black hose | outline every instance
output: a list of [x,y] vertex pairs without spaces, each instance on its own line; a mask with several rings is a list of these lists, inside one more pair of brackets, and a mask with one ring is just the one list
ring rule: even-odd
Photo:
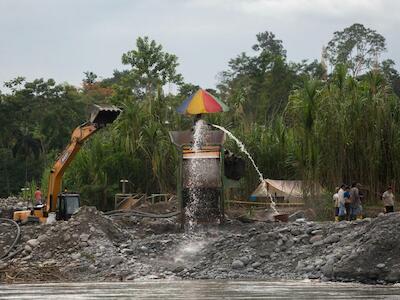
[[4,218],[0,218],[0,222],[8,222],[15,226],[17,230],[17,234],[13,242],[9,248],[6,252],[6,253],[1,256],[0,259],[1,260],[9,257],[7,257],[8,255],[15,246],[16,244],[19,240],[21,234],[21,230],[19,225],[13,220]]

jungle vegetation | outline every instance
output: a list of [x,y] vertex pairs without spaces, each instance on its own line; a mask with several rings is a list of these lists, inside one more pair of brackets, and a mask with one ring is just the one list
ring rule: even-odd
[[[283,43],[271,32],[267,31],[257,34],[254,45],[230,60],[226,70],[219,73],[219,84],[215,87],[205,87],[230,107],[230,112],[206,116],[208,121],[225,127],[234,133],[246,146],[266,178],[283,179],[301,179],[318,182],[330,192],[340,183],[360,182],[369,192],[369,201],[375,201],[388,184],[394,184],[400,180],[400,76],[392,59],[380,60],[386,49],[385,38],[374,30],[365,27],[361,24],[354,24],[344,30],[335,32],[323,53],[323,60],[294,62],[288,61]],[[192,119],[177,114],[175,110],[184,99],[199,88],[196,84],[185,82],[183,75],[178,73],[179,58],[165,51],[161,45],[147,37],[139,37],[133,50],[121,55],[121,61],[127,68],[114,71],[113,77],[101,79],[91,71],[85,72],[81,87],[57,83],[52,79],[36,79],[28,82],[22,76],[5,82],[0,98],[0,197],[19,193],[22,186],[37,184],[45,188],[49,170],[57,155],[68,143],[72,129],[85,121],[87,108],[93,103],[118,105],[123,111],[117,121],[95,135],[87,142],[65,174],[64,183],[71,190],[80,191],[85,204],[95,205],[101,209],[111,208],[114,194],[120,191],[119,180],[128,178],[130,191],[151,193],[168,192],[174,193],[176,186],[177,151],[169,140],[168,130],[187,129],[192,125]],[[241,192],[244,198],[256,187],[258,178],[254,170],[248,165],[245,178],[241,182]],[[226,148],[240,155],[233,141],[226,141]],[[171,83],[179,88],[175,95],[165,92]]]

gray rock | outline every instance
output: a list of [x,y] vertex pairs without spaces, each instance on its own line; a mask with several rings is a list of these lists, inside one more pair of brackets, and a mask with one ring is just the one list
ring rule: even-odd
[[26,261],[31,259],[32,257],[31,253],[30,255],[28,255],[22,258],[23,261]]
[[37,239],[39,242],[40,243],[41,243],[47,240],[48,236],[47,238],[47,235],[43,234],[41,235],[39,235]]
[[8,263],[6,262],[0,262],[0,270],[3,269],[5,269],[8,265]]
[[324,241],[322,240],[320,240],[315,242],[311,245],[314,247],[317,247],[323,245],[324,243]]
[[89,235],[89,234],[82,233],[79,238],[80,238],[80,241],[85,242],[87,242],[88,241],[90,236]]
[[304,211],[298,211],[294,213],[290,215],[289,214],[288,220],[289,222],[293,222],[297,220],[298,219],[304,219],[305,217],[305,215]]
[[259,262],[255,262],[251,265],[253,269],[254,268],[259,268],[257,267],[261,266],[261,263]]
[[238,260],[242,261],[243,264],[246,265],[250,262],[251,258],[248,256],[244,256],[242,257]]
[[115,266],[123,262],[124,260],[123,258],[119,256],[114,256],[116,257],[111,258],[110,263],[113,266]]
[[325,264],[321,269],[322,272],[326,277],[331,278],[333,275],[335,263],[335,258],[333,257],[329,257],[331,258],[328,258]]
[[301,235],[303,232],[303,231],[298,228],[293,228],[291,231],[292,235],[297,236]]
[[308,275],[308,279],[318,279],[322,276],[318,273],[313,273]]
[[52,253],[50,252],[46,252],[44,255],[44,259],[50,259],[52,257]]
[[231,265],[232,268],[235,269],[240,269],[244,268],[244,265],[242,261],[240,260],[234,260]]
[[79,253],[73,253],[71,256],[72,259],[77,260],[81,258],[81,254]]
[[268,233],[262,233],[258,235],[257,238],[261,241],[266,241],[270,239],[271,239],[272,236]]
[[346,221],[342,221],[340,222],[336,224],[335,223],[335,228],[338,229],[342,229],[347,227],[350,223],[351,222]]
[[297,237],[300,241],[305,242],[309,240],[309,236],[306,234],[302,234],[304,235],[301,235]]
[[270,252],[268,251],[262,251],[264,252],[260,252],[259,255],[260,257],[265,258],[270,256]]
[[322,239],[322,235],[316,235],[310,238],[310,243],[314,243],[318,241],[321,241]]
[[65,233],[63,237],[63,241],[66,242],[67,242],[71,239],[71,235],[69,233]]
[[180,265],[177,266],[171,271],[176,274],[177,273],[179,273],[183,271],[184,269],[184,267]]
[[305,265],[306,264],[302,261],[298,261],[296,268],[296,271],[302,271],[304,269]]
[[311,231],[311,234],[314,235],[322,235],[323,234],[323,230],[319,229]]
[[290,239],[286,241],[285,245],[287,248],[291,248],[294,244],[294,240],[292,239]]
[[30,247],[27,243],[24,248],[24,252],[25,251],[28,253],[32,252],[32,250],[31,245]]
[[333,234],[331,235],[330,235],[324,239],[324,243],[326,244],[330,244],[339,242],[341,238],[339,234]]
[[149,249],[145,246],[141,246],[140,249],[141,251],[147,253],[145,252],[149,252]]
[[382,269],[386,267],[387,266],[383,263],[380,263],[376,265],[377,268]]
[[37,247],[37,245],[38,247],[40,243],[39,242],[37,239],[31,239],[27,241],[27,244],[33,248]]

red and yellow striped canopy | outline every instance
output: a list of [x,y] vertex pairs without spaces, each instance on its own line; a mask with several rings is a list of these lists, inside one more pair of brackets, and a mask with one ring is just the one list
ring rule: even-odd
[[177,110],[180,114],[187,114],[194,115],[208,113],[225,112],[230,109],[220,100],[203,89],[199,89],[198,91],[186,99]]

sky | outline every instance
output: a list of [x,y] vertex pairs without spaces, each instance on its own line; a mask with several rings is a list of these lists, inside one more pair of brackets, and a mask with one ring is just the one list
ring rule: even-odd
[[394,0],[147,0],[143,1],[133,0],[0,0],[0,89],[3,82],[21,75],[29,80],[37,78],[54,78],[58,83],[67,82],[79,86],[86,71],[92,71],[102,78],[110,77],[115,69],[122,70],[128,68],[120,63],[122,54],[135,48],[135,42],[138,36],[148,36],[162,45],[165,51],[177,55],[180,63],[178,70],[184,77],[185,81],[207,88],[213,88],[218,81],[218,73],[227,69],[228,61],[242,52],[252,53],[251,47],[256,41],[256,34],[265,31],[272,31],[278,39],[282,40],[289,60],[298,62],[304,59],[320,59],[322,46],[327,44],[335,32],[356,23],[361,23],[383,35],[387,43],[387,52],[384,56],[392,59],[400,66],[400,35],[398,30],[400,26],[400,1]]

